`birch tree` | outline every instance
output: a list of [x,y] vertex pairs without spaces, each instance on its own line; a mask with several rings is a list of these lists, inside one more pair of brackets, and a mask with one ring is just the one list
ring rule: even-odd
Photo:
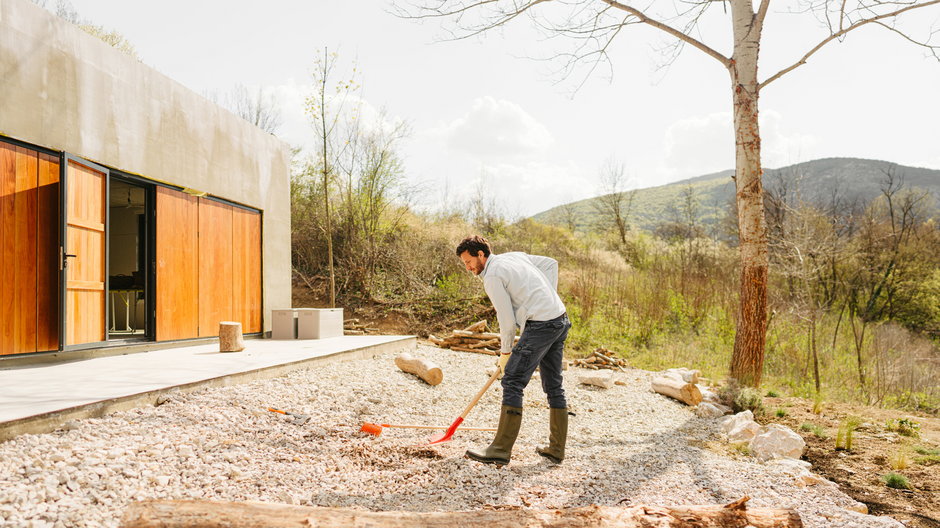
[[[635,25],[644,25],[659,31],[671,43],[666,52],[667,63],[689,46],[728,72],[734,120],[736,198],[740,262],[740,295],[735,342],[729,373],[742,384],[756,386],[760,383],[763,365],[767,315],[768,241],[764,216],[761,161],[761,138],[758,119],[760,93],[766,88],[809,61],[821,50],[831,44],[843,41],[848,34],[866,27],[877,27],[894,33],[938,58],[938,46],[933,44],[929,34],[923,37],[902,30],[897,23],[914,12],[940,4],[940,0],[844,0],[837,2],[818,0],[797,0],[787,3],[798,16],[815,16],[826,29],[819,41],[798,52],[792,63],[762,79],[757,75],[763,27],[770,8],[771,0],[692,0],[677,2],[662,0],[639,2],[627,0],[442,0],[398,0],[399,16],[418,19],[442,19],[449,34],[456,39],[467,38],[527,18],[550,37],[564,37],[570,39],[571,47],[553,56],[563,61],[562,74],[570,73],[575,66],[587,64],[590,72],[599,65],[610,65],[608,53],[611,44],[621,32]],[[717,9],[730,21],[730,40],[725,34],[722,46],[706,39],[700,23],[708,11]]]

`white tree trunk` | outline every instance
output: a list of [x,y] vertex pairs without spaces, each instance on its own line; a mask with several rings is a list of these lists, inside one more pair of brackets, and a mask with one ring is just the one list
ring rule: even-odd
[[758,386],[761,379],[767,321],[766,312],[767,300],[768,248],[763,201],[760,134],[758,119],[759,84],[757,78],[757,69],[761,29],[760,24],[756,24],[751,0],[733,0],[732,13],[734,37],[734,52],[730,69],[732,80],[735,138],[736,168],[735,178],[741,264],[740,300],[734,348],[731,366],[731,376],[746,386]]

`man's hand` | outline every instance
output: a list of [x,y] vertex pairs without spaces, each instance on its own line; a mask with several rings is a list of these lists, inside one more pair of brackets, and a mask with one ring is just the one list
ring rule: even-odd
[[500,372],[498,377],[501,378],[504,373],[505,367],[512,353],[507,354],[500,354],[497,360],[497,366]]

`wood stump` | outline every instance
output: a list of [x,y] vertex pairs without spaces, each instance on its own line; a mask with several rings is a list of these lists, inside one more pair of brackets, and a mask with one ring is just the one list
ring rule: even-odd
[[429,384],[435,386],[441,383],[443,378],[443,374],[440,368],[430,361],[412,356],[410,353],[404,352],[395,358],[395,363],[398,368],[407,373],[414,374]]
[[718,528],[746,526],[757,528],[796,528],[804,526],[796,510],[769,508],[744,508],[745,498],[727,505],[713,505],[670,507],[637,505],[624,508],[599,506],[591,506],[553,510],[483,510],[452,512],[376,512],[337,508],[327,508],[256,502],[233,502],[190,500],[171,500],[136,502],[128,506],[121,524],[122,528],[250,528],[258,527],[275,528],[298,528],[314,526],[324,528],[361,528],[381,526],[391,528],[467,528],[485,526],[489,528],[566,528],[592,526],[602,526],[614,528],[637,528],[654,526],[664,528]]
[[224,321],[219,323],[220,325],[219,330],[220,352],[238,352],[244,350],[245,346],[242,333],[242,327],[240,322],[234,322]]

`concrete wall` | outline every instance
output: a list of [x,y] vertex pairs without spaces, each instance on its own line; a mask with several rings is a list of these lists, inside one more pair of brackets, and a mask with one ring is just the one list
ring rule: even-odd
[[55,150],[66,151],[101,164],[158,181],[190,188],[263,210],[264,329],[271,330],[271,310],[291,307],[289,168],[289,147],[277,139],[133,58],[26,0],[0,0],[0,134]]

